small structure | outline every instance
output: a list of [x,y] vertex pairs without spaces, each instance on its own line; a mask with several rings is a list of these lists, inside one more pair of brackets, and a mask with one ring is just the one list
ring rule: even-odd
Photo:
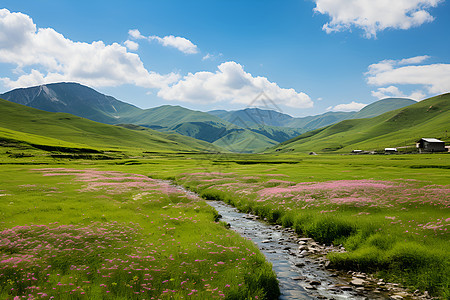
[[390,154],[399,152],[397,150],[397,148],[385,148],[384,150],[386,154]]
[[351,153],[356,154],[360,154],[364,152],[361,150],[352,150]]
[[423,138],[418,141],[417,142],[416,146],[419,150],[419,152],[444,152],[448,150],[445,147],[445,142],[442,141],[435,138]]

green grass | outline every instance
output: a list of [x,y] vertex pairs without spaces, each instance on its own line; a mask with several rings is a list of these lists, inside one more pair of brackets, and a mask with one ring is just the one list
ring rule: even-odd
[[382,151],[387,147],[407,147],[415,148],[415,142],[423,137],[434,137],[449,142],[449,137],[447,133],[450,116],[450,94],[446,94],[428,99],[401,109],[395,110],[370,119],[362,119],[346,120],[336,124],[323,128],[308,132],[293,139],[282,143],[269,151],[273,152],[276,151],[287,152],[291,151],[304,153],[309,151],[322,152],[349,152],[354,149],[371,150],[377,150]]
[[[205,198],[225,201],[245,212],[252,212],[274,223],[294,228],[299,234],[312,237],[321,243],[343,244],[348,251],[344,254],[335,254],[328,256],[336,268],[369,272],[386,279],[406,285],[413,290],[417,288],[443,298],[449,297],[449,235],[447,230],[450,226],[448,185],[450,176],[448,154],[435,155],[371,156],[332,156],[291,158],[296,164],[277,163],[277,159],[290,160],[285,156],[274,157],[262,155],[258,157],[248,156],[253,159],[251,164],[234,163],[229,157],[221,161],[217,158],[213,164],[205,164],[175,177],[178,182],[199,193]],[[318,188],[305,192],[293,190],[297,183],[303,182],[314,184]],[[169,177],[181,171],[169,166],[160,172]],[[361,187],[350,187],[355,183],[362,183]],[[371,187],[372,183],[381,185]],[[331,189],[325,186],[331,183]]]
[[[219,224],[213,223],[216,214],[201,201],[183,200],[168,193],[156,191],[136,200],[132,198],[144,191],[136,187],[120,193],[116,190],[84,190],[90,182],[75,181],[69,176],[43,176],[41,172],[30,172],[30,169],[56,166],[80,169],[85,168],[149,176],[153,178],[172,179],[199,193],[205,198],[221,200],[232,204],[243,211],[256,213],[272,222],[293,228],[302,235],[310,236],[323,243],[343,244],[348,252],[328,256],[336,268],[370,272],[387,280],[400,283],[411,288],[429,292],[444,299],[449,297],[449,233],[448,185],[450,177],[450,162],[448,154],[384,155],[379,156],[327,155],[312,156],[293,153],[285,154],[222,154],[150,153],[137,155],[133,158],[102,161],[80,159],[77,163],[40,155],[43,150],[29,149],[25,145],[21,148],[2,147],[0,151],[0,223],[3,230],[18,225],[43,224],[54,230],[61,225],[73,225],[72,231],[80,233],[108,226],[136,237],[131,249],[125,247],[123,251],[154,251],[148,244],[152,243],[172,254],[175,260],[171,261],[168,255],[161,258],[161,264],[171,270],[180,267],[182,255],[177,257],[168,246],[174,237],[189,249],[193,243],[212,241],[219,245],[251,247]],[[261,295],[265,292],[257,288],[265,281],[264,288],[274,283],[266,278],[273,278],[258,253],[258,264],[264,271],[249,277],[245,268],[238,271],[220,270],[216,287],[223,292],[228,281],[238,275],[237,289],[229,289],[226,296],[237,299],[242,295]],[[110,287],[119,281],[127,283],[115,295],[127,295],[126,288],[138,275],[138,281],[146,279],[145,275],[138,272],[132,277],[121,273],[112,281],[95,278],[96,288],[88,291],[93,295],[104,295],[102,283]],[[175,225],[177,234],[167,240],[161,236],[160,228],[180,213],[188,218],[197,215],[202,226],[185,221]],[[290,190],[300,183],[321,184],[326,185],[336,181],[336,188],[330,189],[325,186],[305,192]],[[177,278],[162,276],[160,282],[173,283],[172,290],[181,285]],[[123,258],[123,252],[105,252],[106,257]],[[124,240],[110,235],[110,240],[123,248]],[[76,269],[60,283],[70,283],[69,279],[86,277],[75,277]],[[206,252],[194,252],[190,258],[208,256]],[[58,283],[57,279],[42,277],[49,281],[47,288]],[[13,157],[5,151],[17,153],[24,152],[24,157]],[[381,186],[368,187],[363,184],[381,182]],[[355,188],[350,184],[361,182],[363,187]],[[199,293],[210,296],[209,287]],[[161,283],[156,291],[163,292],[165,286]],[[66,286],[58,287],[58,291],[64,292]],[[280,189],[279,193],[273,194],[271,189]],[[193,268],[181,270],[190,274]],[[222,238],[228,235],[226,245]],[[202,273],[210,271],[199,267]],[[246,290],[241,290],[239,284],[243,284]],[[29,234],[36,233],[33,226]],[[97,259],[91,264],[98,265]]]
[[278,288],[276,278],[270,266],[252,243],[243,239],[216,221],[217,213],[202,200],[184,195],[179,191],[142,175],[84,169],[74,166],[63,168],[50,168],[17,166],[0,169],[0,234],[2,241],[0,248],[0,299],[10,299],[19,296],[65,299],[140,299],[144,298],[177,299],[193,297],[203,299],[223,298],[234,299],[278,299]]
[[140,152],[144,151],[157,152],[178,152],[221,151],[217,146],[191,138],[174,134],[160,133],[150,129],[142,131],[131,130],[116,126],[102,124],[68,114],[62,113],[52,113],[38,110],[0,99],[0,112],[2,116],[0,120],[0,138],[38,145],[97,149],[103,151],[113,150],[117,151]]

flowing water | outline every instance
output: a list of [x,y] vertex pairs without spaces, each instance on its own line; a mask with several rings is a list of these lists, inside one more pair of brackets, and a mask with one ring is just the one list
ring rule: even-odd
[[220,201],[206,201],[209,205],[215,208],[222,217],[221,220],[229,224],[232,230],[236,231],[242,236],[253,241],[273,266],[273,270],[276,272],[282,294],[279,299],[387,299],[380,295],[367,294],[367,290],[363,296],[355,287],[350,286],[347,282],[320,266],[318,261],[314,259],[306,257],[302,257],[298,255],[298,243],[294,242],[294,234],[286,230],[281,230],[238,211],[237,209]]
[[[272,265],[278,279],[281,293],[280,300],[295,299],[358,299],[389,299],[389,297],[379,294],[375,294],[363,288],[357,288],[352,286],[346,281],[335,274],[325,269],[316,259],[306,256],[299,255],[297,239],[296,235],[291,231],[274,226],[262,221],[258,220],[256,216],[250,216],[240,212],[235,208],[220,201],[205,201],[211,206],[216,209],[221,216],[221,220],[229,224],[231,229],[237,232],[243,237],[248,239],[254,242]],[[187,194],[195,194],[179,186],[174,186]]]

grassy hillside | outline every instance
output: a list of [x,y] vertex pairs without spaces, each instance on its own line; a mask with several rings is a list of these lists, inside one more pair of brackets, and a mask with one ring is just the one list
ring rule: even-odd
[[232,152],[243,153],[255,153],[260,152],[271,146],[277,145],[277,142],[266,137],[266,136],[248,130],[240,129],[232,131],[223,137],[215,141],[213,144],[228,150]]
[[224,122],[221,119],[206,113],[198,111],[194,111],[189,109],[178,106],[165,105],[159,107],[138,111],[140,112],[133,112],[132,114],[123,116],[121,119],[122,122],[140,125],[157,125],[170,128],[183,123],[190,122]]
[[423,137],[433,137],[442,139],[448,142],[449,138],[446,133],[449,128],[450,120],[450,94],[443,94],[403,108],[392,111],[370,119],[358,119],[346,120],[330,126],[305,133],[291,140],[285,142],[271,149],[271,151],[302,151],[306,152],[310,151],[323,152],[331,151],[348,152],[354,149],[370,150],[383,149],[386,147],[397,147],[414,146],[416,141]]
[[377,116],[382,114],[386,112],[402,108],[416,103],[416,101],[410,99],[400,98],[386,98],[373,103],[363,108],[358,112],[351,117],[355,119],[364,118],[369,118]]
[[216,147],[208,143],[179,135],[161,133],[148,129],[144,131],[131,130],[115,126],[102,124],[65,113],[50,113],[0,99],[0,129],[0,139],[10,141],[20,141],[31,145],[87,149],[140,151],[163,152],[220,150]]

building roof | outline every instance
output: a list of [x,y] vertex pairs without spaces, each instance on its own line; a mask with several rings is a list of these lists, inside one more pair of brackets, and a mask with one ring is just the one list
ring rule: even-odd
[[424,138],[420,139],[430,143],[444,143],[444,142],[435,138]]
[[385,151],[397,151],[397,148],[385,148]]

